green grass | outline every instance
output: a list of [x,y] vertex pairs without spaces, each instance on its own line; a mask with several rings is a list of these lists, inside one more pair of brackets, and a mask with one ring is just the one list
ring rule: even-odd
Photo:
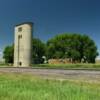
[[[100,64],[99,63],[95,64],[86,64],[78,63],[76,64],[34,64],[30,67],[35,68],[39,68],[46,69],[44,68],[49,69],[85,69],[88,70],[86,69],[93,70],[91,69],[96,70],[100,70]],[[2,63],[1,62],[0,67],[13,67],[13,65],[12,64],[8,64]]]
[[0,67],[12,66],[10,65],[12,64],[1,63],[0,62]]
[[100,100],[100,84],[98,83],[96,84],[80,82],[72,82],[67,80],[67,81],[52,80],[46,79],[42,79],[38,77],[33,76],[28,74],[13,74],[1,73],[0,76],[0,100]]
[[50,69],[48,68],[53,69],[100,69],[100,64],[35,64],[37,65],[32,65],[33,68],[38,66],[40,69],[40,67],[42,68],[46,68]]

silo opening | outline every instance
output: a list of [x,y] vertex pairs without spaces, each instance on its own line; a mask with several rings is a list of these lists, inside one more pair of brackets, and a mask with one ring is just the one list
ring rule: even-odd
[[23,65],[22,64],[22,62],[19,62],[19,66]]

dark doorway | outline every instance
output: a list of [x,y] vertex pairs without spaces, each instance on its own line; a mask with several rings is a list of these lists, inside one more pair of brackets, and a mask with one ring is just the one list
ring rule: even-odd
[[19,62],[19,66],[23,65],[22,64],[22,62]]

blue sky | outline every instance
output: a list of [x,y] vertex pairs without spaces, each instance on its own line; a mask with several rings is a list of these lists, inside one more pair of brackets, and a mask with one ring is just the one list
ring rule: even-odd
[[71,32],[77,33],[90,35],[89,36],[96,42],[98,49],[99,53],[100,51],[100,9],[100,0],[0,0],[0,55],[2,55],[2,52],[5,46],[12,44],[14,40],[14,27],[15,25],[20,23],[29,21],[34,22],[34,34],[33,32],[34,37],[37,37],[44,41],[46,41],[50,38],[51,38],[57,34],[59,34],[68,32],[72,33]]

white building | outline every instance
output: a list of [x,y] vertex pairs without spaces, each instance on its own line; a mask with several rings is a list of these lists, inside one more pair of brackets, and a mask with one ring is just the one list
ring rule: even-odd
[[14,47],[14,66],[17,67],[29,67],[31,65],[32,61],[31,56],[32,56],[31,51],[32,53],[32,39],[33,27],[33,23],[29,22],[24,22],[26,23],[19,24],[15,26],[15,32]]

